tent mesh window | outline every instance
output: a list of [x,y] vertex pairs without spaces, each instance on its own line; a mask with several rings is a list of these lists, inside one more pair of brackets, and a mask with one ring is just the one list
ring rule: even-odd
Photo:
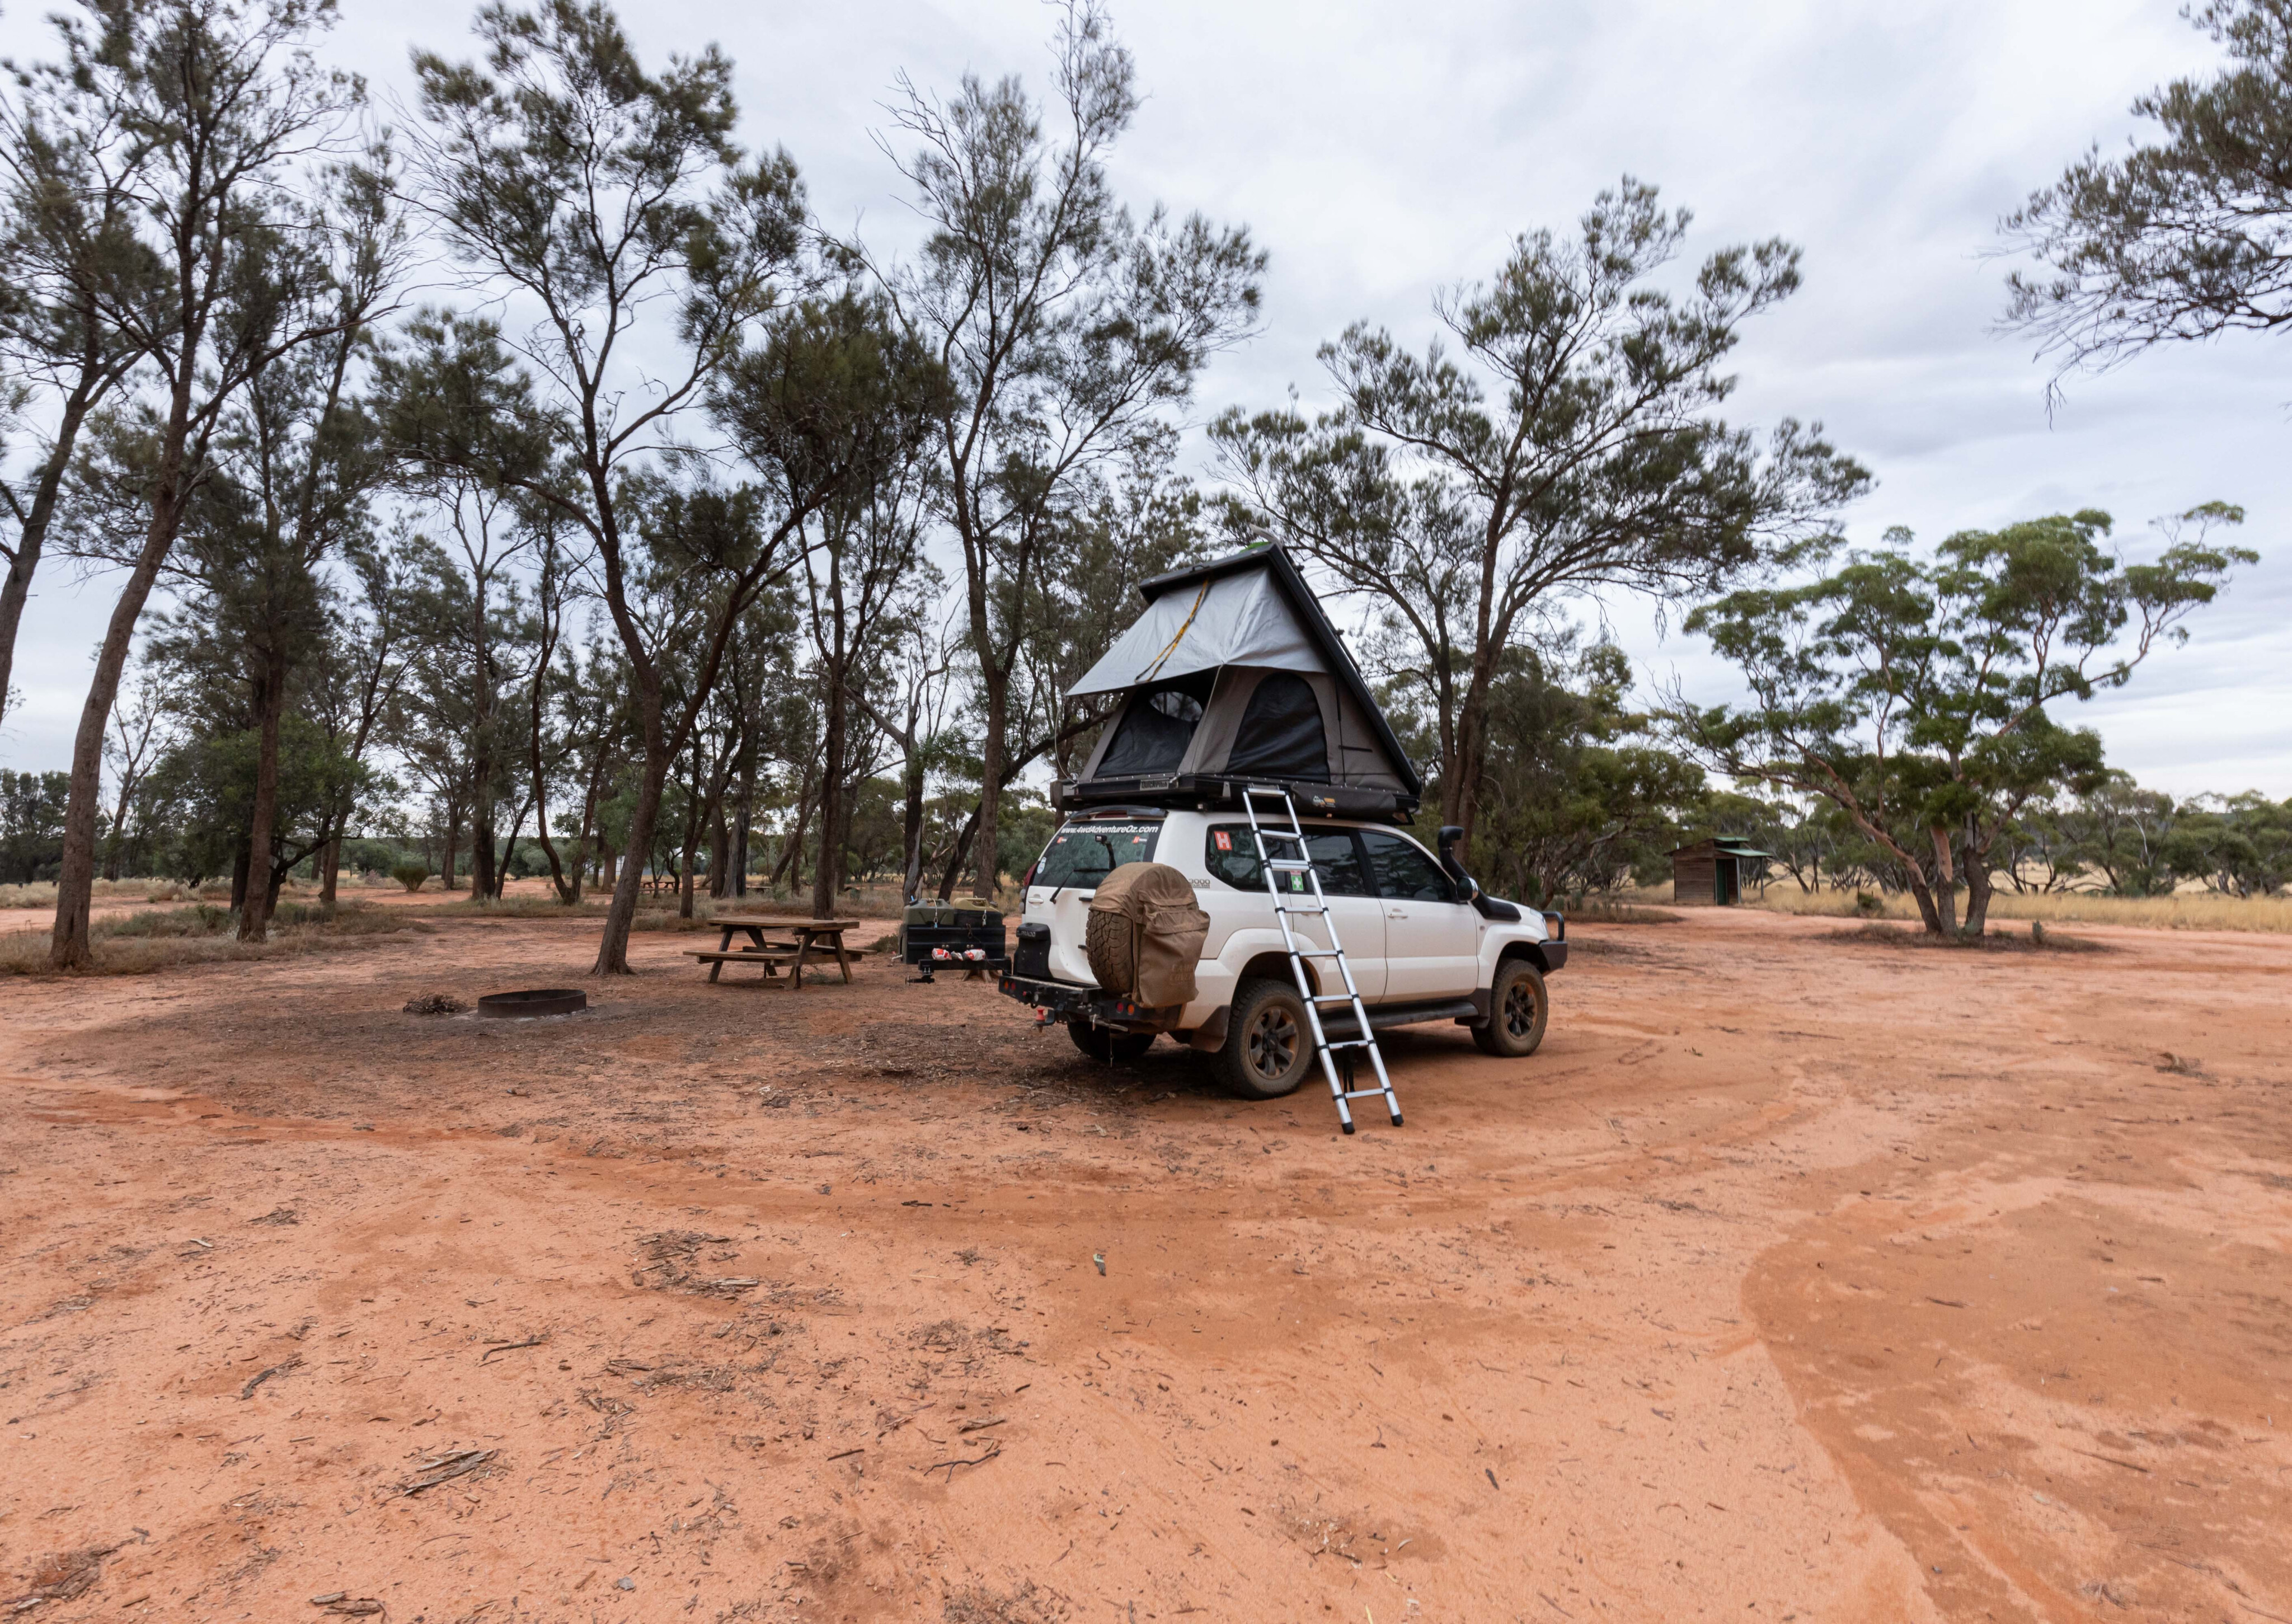
[[1225,771],[1316,783],[1330,781],[1328,754],[1320,705],[1312,689],[1303,678],[1285,672],[1264,676],[1250,697],[1238,727]]
[[1153,689],[1134,698],[1126,708],[1116,735],[1097,769],[1102,776],[1121,776],[1174,772],[1179,767],[1203,713],[1207,681],[1191,677]]

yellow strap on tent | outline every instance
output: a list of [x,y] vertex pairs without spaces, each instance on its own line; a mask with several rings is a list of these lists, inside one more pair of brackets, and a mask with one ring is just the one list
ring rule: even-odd
[[1166,661],[1174,652],[1196,618],[1206,598],[1210,582],[1205,579],[1185,620],[1171,641],[1134,681],[1142,683],[1152,679]]

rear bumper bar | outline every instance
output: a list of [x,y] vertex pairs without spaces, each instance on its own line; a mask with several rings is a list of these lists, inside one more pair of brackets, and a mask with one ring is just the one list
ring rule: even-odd
[[1084,1020],[1118,1030],[1158,1032],[1174,1029],[1183,1006],[1147,1006],[1108,995],[1097,988],[1005,974],[998,980],[999,991],[1040,1010],[1051,1018],[1064,1021]]

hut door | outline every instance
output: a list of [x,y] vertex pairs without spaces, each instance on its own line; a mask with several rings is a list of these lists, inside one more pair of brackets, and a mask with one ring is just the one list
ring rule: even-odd
[[1739,901],[1739,871],[1737,860],[1722,854],[1715,860],[1715,901],[1721,906],[1736,905]]

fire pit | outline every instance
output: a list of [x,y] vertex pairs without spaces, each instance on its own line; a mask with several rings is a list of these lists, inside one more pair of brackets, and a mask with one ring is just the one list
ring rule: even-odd
[[546,989],[521,990],[484,995],[477,1001],[479,1016],[495,1018],[526,1018],[569,1014],[585,1010],[587,1004],[585,993],[579,990]]

